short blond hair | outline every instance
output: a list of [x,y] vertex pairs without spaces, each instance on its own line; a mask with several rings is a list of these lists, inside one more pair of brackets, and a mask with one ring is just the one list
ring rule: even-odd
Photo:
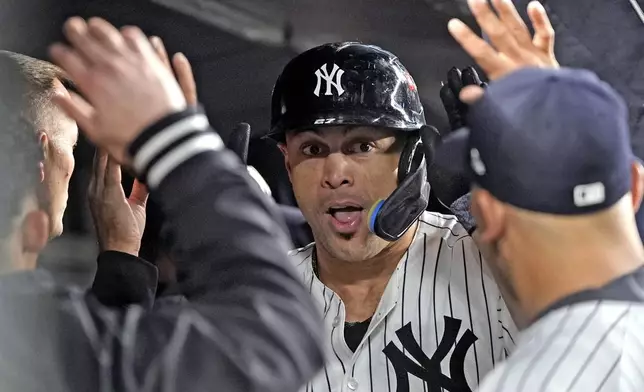
[[52,115],[58,110],[51,99],[55,91],[55,81],[57,80],[61,82],[63,86],[69,90],[75,91],[74,84],[64,70],[57,66],[49,62],[31,57],[26,55],[8,51],[0,51],[0,57],[8,58],[16,64],[19,71],[25,84],[25,88],[23,98],[24,112],[26,116],[33,124],[37,128],[46,127],[52,119]]
[[24,98],[29,96],[29,87],[21,75],[21,70],[17,63],[2,53],[0,57],[0,176],[2,182],[0,189],[0,239],[6,239],[13,229],[13,222],[23,212],[26,198],[36,195],[41,194],[39,162],[43,160],[43,154],[38,142],[33,125],[25,114]]

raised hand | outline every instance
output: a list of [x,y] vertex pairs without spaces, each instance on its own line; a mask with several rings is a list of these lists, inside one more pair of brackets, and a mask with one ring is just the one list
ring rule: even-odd
[[135,180],[130,196],[126,197],[121,181],[121,166],[105,152],[97,149],[94,160],[93,170],[88,193],[90,208],[96,230],[100,251],[118,251],[137,256],[141,245],[141,239],[144,231],[146,218],[146,203],[148,196],[148,192],[144,185]]
[[144,129],[167,115],[186,109],[186,100],[179,85],[172,74],[159,58],[141,30],[135,27],[124,27],[120,31],[103,19],[91,18],[87,23],[83,18],[73,17],[65,23],[64,32],[70,45],[58,43],[51,47],[50,53],[54,61],[67,71],[85,98],[75,95],[70,98],[58,96],[54,100],[69,116],[75,120],[91,141],[105,150],[120,163],[129,163],[127,148]]
[[158,37],[151,37],[150,41],[156,53],[165,65],[171,72],[173,69],[178,82],[183,92],[185,98],[188,105],[194,106],[198,104],[196,81],[195,83],[192,67],[185,55],[181,53],[176,53],[170,62],[168,54],[163,41]]
[[[468,0],[469,7],[474,17],[484,33],[489,37],[490,44],[477,35],[459,19],[452,19],[448,25],[449,32],[460,45],[476,62],[486,74],[491,82],[519,69],[527,67],[557,68],[559,65],[554,54],[554,46],[555,34],[544,8],[538,1],[532,1],[528,6],[528,14],[535,31],[533,37],[510,0],[491,0],[492,4],[497,11],[495,14],[487,0]],[[479,87],[468,87],[461,92],[461,100],[471,102],[479,97],[484,91]]]

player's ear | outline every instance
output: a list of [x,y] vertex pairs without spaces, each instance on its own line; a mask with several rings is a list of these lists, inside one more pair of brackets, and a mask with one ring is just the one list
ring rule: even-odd
[[49,157],[50,153],[49,148],[50,150],[50,144],[48,136],[46,132],[42,130],[41,130],[39,131],[38,132],[38,141],[40,146],[43,151],[43,154],[46,161]]
[[632,164],[631,177],[631,191],[634,210],[637,212],[641,206],[642,200],[644,196],[644,167],[639,160],[635,160]]
[[21,226],[21,230],[23,250],[26,253],[37,254],[41,252],[47,244],[49,239],[49,217],[43,210],[35,210],[28,213],[24,218]]
[[488,191],[478,188],[472,189],[471,207],[471,211],[476,221],[476,238],[484,243],[494,243],[502,236],[505,224],[505,211],[501,202],[492,196]]
[[289,177],[289,180],[292,181],[291,176],[291,166],[290,164],[288,151],[287,147],[286,142],[279,142],[277,145],[283,155],[286,169]]

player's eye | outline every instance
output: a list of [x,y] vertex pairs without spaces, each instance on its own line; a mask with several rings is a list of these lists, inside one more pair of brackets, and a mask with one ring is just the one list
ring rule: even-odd
[[317,144],[310,143],[308,144],[303,144],[301,148],[301,151],[303,155],[314,157],[324,154],[324,148],[321,146]]
[[362,141],[364,142],[361,142],[355,143],[350,146],[349,151],[351,153],[368,153],[372,151],[375,147],[372,143]]

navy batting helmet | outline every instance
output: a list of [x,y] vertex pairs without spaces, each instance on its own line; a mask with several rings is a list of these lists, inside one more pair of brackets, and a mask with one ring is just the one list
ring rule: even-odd
[[402,130],[417,130],[425,124],[424,112],[415,83],[410,74],[395,55],[376,46],[352,42],[321,45],[302,53],[287,64],[275,85],[272,96],[271,125],[268,135],[279,140],[285,131],[323,126],[350,125],[367,125]]

